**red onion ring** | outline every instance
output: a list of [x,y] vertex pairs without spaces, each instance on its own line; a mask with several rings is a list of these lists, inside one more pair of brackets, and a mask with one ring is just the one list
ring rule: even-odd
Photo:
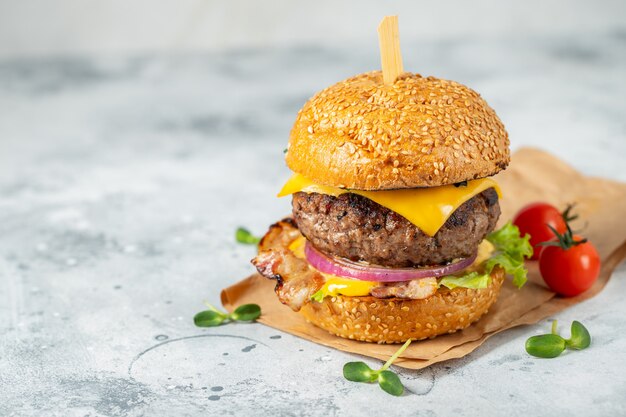
[[466,268],[472,264],[476,258],[476,255],[458,260],[453,263],[443,266],[419,268],[393,268],[378,266],[366,265],[341,258],[330,257],[322,253],[316,249],[307,241],[304,250],[307,261],[315,268],[321,272],[342,277],[354,278],[365,281],[386,282],[395,282],[406,281],[423,278],[438,277],[452,274]]

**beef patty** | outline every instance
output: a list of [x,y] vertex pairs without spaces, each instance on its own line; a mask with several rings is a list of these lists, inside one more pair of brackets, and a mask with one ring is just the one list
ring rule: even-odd
[[349,193],[342,194],[336,197],[323,194],[298,192],[293,195],[293,214],[298,227],[303,235],[318,249],[325,253],[355,261],[359,260],[390,267],[403,267],[444,264],[456,258],[467,257],[475,254],[480,243],[494,228],[500,213],[497,194],[494,189],[490,188],[475,196],[460,206],[448,219],[435,235],[431,237],[400,215],[360,195]]

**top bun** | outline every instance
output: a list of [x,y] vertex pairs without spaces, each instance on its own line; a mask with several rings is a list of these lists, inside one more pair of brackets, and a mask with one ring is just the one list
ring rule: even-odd
[[286,160],[288,167],[319,184],[350,189],[377,190],[440,186],[494,175],[508,165],[510,158],[508,134],[494,110],[474,91],[459,83],[410,73],[401,74],[393,85],[384,85],[380,70],[355,76],[324,89],[309,100],[299,112],[291,133]]

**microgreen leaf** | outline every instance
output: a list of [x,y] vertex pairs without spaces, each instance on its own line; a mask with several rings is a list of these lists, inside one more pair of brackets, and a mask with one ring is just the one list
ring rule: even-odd
[[235,236],[237,242],[239,243],[246,244],[255,245],[259,243],[261,239],[260,237],[257,237],[251,234],[251,232],[246,229],[242,227],[238,227],[236,231]]
[[569,340],[565,340],[566,346],[571,349],[580,350],[584,349],[590,346],[591,342],[591,337],[587,329],[581,323],[577,321],[573,321],[571,328],[571,336]]
[[561,336],[554,334],[544,334],[546,335],[532,336],[526,342],[526,350],[530,355],[543,358],[553,358],[559,356],[565,349],[566,342]]
[[579,321],[574,321],[571,326],[571,337],[567,340],[558,335],[557,328],[557,320],[552,321],[551,333],[532,337],[526,341],[526,351],[531,355],[544,358],[553,358],[558,356],[567,348],[577,350],[581,350],[590,346],[591,342],[591,337],[587,329]]
[[402,395],[404,388],[398,376],[393,372],[388,369],[395,360],[401,355],[411,342],[410,338],[404,344],[379,370],[372,370],[368,365],[363,362],[350,362],[345,364],[343,368],[343,374],[346,379],[355,382],[373,382],[377,381],[382,390],[390,394],[397,396]]
[[246,304],[238,307],[231,313],[229,317],[234,320],[239,321],[254,321],[260,316],[261,312],[260,306],[256,304]]
[[344,365],[343,370],[343,374],[346,379],[350,381],[357,382],[373,382],[377,377],[377,372],[373,371],[368,365],[363,362],[349,362]]
[[222,324],[226,319],[223,315],[218,312],[211,310],[206,310],[196,314],[194,317],[194,324],[199,327],[212,327],[217,326]]
[[378,382],[380,387],[386,392],[390,394],[395,396],[399,396],[403,394],[404,388],[398,376],[394,372],[387,370],[382,370],[378,375]]
[[206,301],[204,303],[209,309],[196,314],[194,317],[194,322],[197,327],[212,327],[220,325],[231,320],[238,321],[255,321],[261,314],[260,306],[253,304],[248,304],[242,305],[237,308],[230,314],[221,311]]

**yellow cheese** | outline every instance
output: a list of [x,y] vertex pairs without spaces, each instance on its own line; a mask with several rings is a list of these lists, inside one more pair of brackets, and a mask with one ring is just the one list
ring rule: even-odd
[[294,174],[283,187],[278,196],[282,197],[298,192],[317,193],[335,196],[345,193],[353,193],[363,196],[401,215],[430,236],[434,236],[456,209],[471,198],[487,189],[492,188],[501,196],[500,190],[496,182],[490,178],[468,181],[467,185],[457,187],[453,185],[448,185],[436,187],[375,191],[350,190],[316,184],[300,174]]
[[303,236],[297,237],[294,241],[289,244],[288,249],[292,251],[296,257],[303,259],[305,258],[304,247],[306,240]]
[[481,264],[492,256],[495,251],[495,247],[492,243],[485,239],[479,245],[476,258],[472,265],[473,266]]
[[371,288],[380,284],[375,282],[343,278],[336,277],[326,274],[322,274],[329,277],[323,286],[320,290],[325,296],[335,296],[340,294],[347,296],[365,296],[369,295]]

